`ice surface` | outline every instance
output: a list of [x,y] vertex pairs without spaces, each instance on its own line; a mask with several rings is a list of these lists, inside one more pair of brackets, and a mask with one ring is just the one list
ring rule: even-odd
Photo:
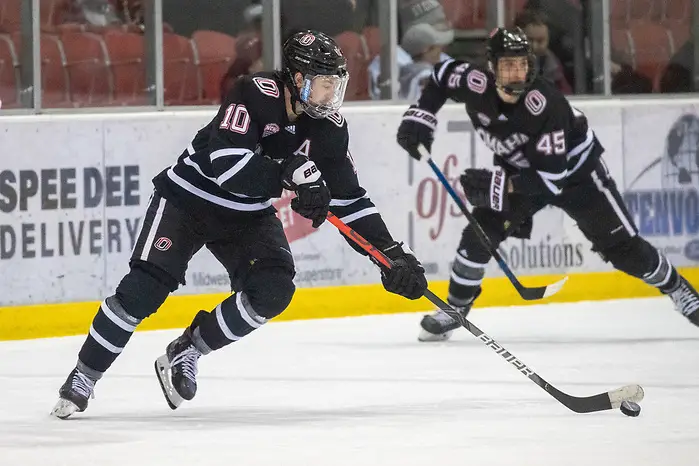
[[73,366],[83,337],[0,343],[0,465],[24,466],[257,465],[293,466],[448,465],[581,465],[686,466],[699,464],[699,330],[674,311],[668,299],[651,299],[474,310],[472,320],[551,383],[572,395],[585,396],[637,382],[647,391],[640,418],[627,418],[617,410],[584,415],[570,412],[462,328],[448,343],[417,343],[419,315],[411,314],[270,324],[226,349],[201,359],[198,397],[173,412],[167,407],[153,372],[153,361],[178,332],[139,332],[100,383],[88,410],[65,422],[48,417],[59,387]]

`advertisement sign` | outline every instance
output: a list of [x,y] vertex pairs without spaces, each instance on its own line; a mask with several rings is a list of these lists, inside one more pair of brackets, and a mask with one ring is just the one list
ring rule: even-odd
[[624,200],[638,227],[641,235],[664,252],[676,266],[696,266],[699,262],[699,106],[666,106],[646,111],[636,109],[624,111],[625,163],[625,185]]
[[[165,112],[154,114],[56,115],[4,118],[0,142],[2,161],[0,168],[0,274],[3,278],[0,306],[43,303],[101,300],[111,292],[128,269],[128,259],[141,224],[141,219],[152,190],[151,178],[175,161],[197,130],[211,118],[211,110],[190,112]],[[580,106],[606,150],[605,159],[643,236],[665,251],[674,263],[680,266],[698,265],[699,249],[699,107],[662,102],[637,105],[581,101]],[[396,240],[408,242],[424,265],[430,280],[447,280],[466,220],[427,165],[413,161],[395,142],[395,133],[405,108],[401,106],[350,107],[344,112],[350,126],[350,149],[362,182]],[[329,222],[317,230],[290,209],[291,192],[274,202],[297,264],[297,287],[319,287],[380,282],[378,270],[367,258],[353,251]],[[558,209],[548,207],[535,215],[531,240],[509,239],[499,249],[515,273],[522,276],[609,270],[571,220]],[[450,104],[441,110],[432,157],[461,195],[459,176],[467,167],[492,165],[492,154],[476,134],[462,106]],[[231,288],[226,271],[205,248],[195,255],[186,274],[187,285],[176,292],[186,294],[225,292]],[[487,269],[489,277],[503,274],[492,260]]]

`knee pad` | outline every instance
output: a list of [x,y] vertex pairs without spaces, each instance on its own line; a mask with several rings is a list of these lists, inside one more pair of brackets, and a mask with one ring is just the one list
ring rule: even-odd
[[295,291],[293,280],[295,272],[287,263],[275,261],[267,261],[263,259],[256,263],[246,278],[242,288],[243,295],[249,302],[255,313],[266,319],[270,319],[280,314],[288,307]]
[[[611,263],[616,269],[638,278],[645,279],[657,273],[668,273],[669,262],[658,250],[644,239],[637,235],[614,245],[604,248],[598,252],[605,261]],[[664,262],[667,266],[662,270],[655,270],[661,268]]]
[[120,282],[114,295],[123,309],[131,316],[141,320],[155,313],[171,292],[177,289],[178,285],[177,280],[156,266],[146,262],[134,261],[129,272]]

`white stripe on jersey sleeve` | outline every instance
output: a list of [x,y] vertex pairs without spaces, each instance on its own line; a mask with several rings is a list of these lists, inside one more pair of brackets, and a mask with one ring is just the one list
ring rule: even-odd
[[[255,153],[248,151],[248,153],[234,165],[229,169],[218,177],[216,181],[220,185],[221,185],[230,179],[243,169],[252,158]],[[213,153],[212,158],[213,160]]]

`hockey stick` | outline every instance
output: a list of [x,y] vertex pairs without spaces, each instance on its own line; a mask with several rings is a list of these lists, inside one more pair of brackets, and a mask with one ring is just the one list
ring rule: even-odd
[[425,159],[447,191],[474,228],[476,233],[491,254],[495,259],[504,273],[514,286],[522,298],[526,300],[536,300],[551,296],[557,293],[564,285],[568,277],[549,285],[540,287],[526,287],[522,285],[496,248],[494,248],[487,235],[461,199],[454,190],[444,175],[434,162],[426,148],[421,144],[418,149],[421,156]]
[[[630,385],[614,390],[587,397],[574,397],[559,390],[547,382],[520,360],[428,289],[424,296],[452,318],[458,322],[479,340],[492,349],[510,363],[520,372],[526,376],[558,401],[571,410],[577,413],[586,413],[619,408],[623,401],[640,402],[644,396],[643,388],[638,385]],[[394,264],[387,256],[333,214],[329,213],[327,219],[334,225],[346,236],[353,241],[384,266],[390,269]]]

